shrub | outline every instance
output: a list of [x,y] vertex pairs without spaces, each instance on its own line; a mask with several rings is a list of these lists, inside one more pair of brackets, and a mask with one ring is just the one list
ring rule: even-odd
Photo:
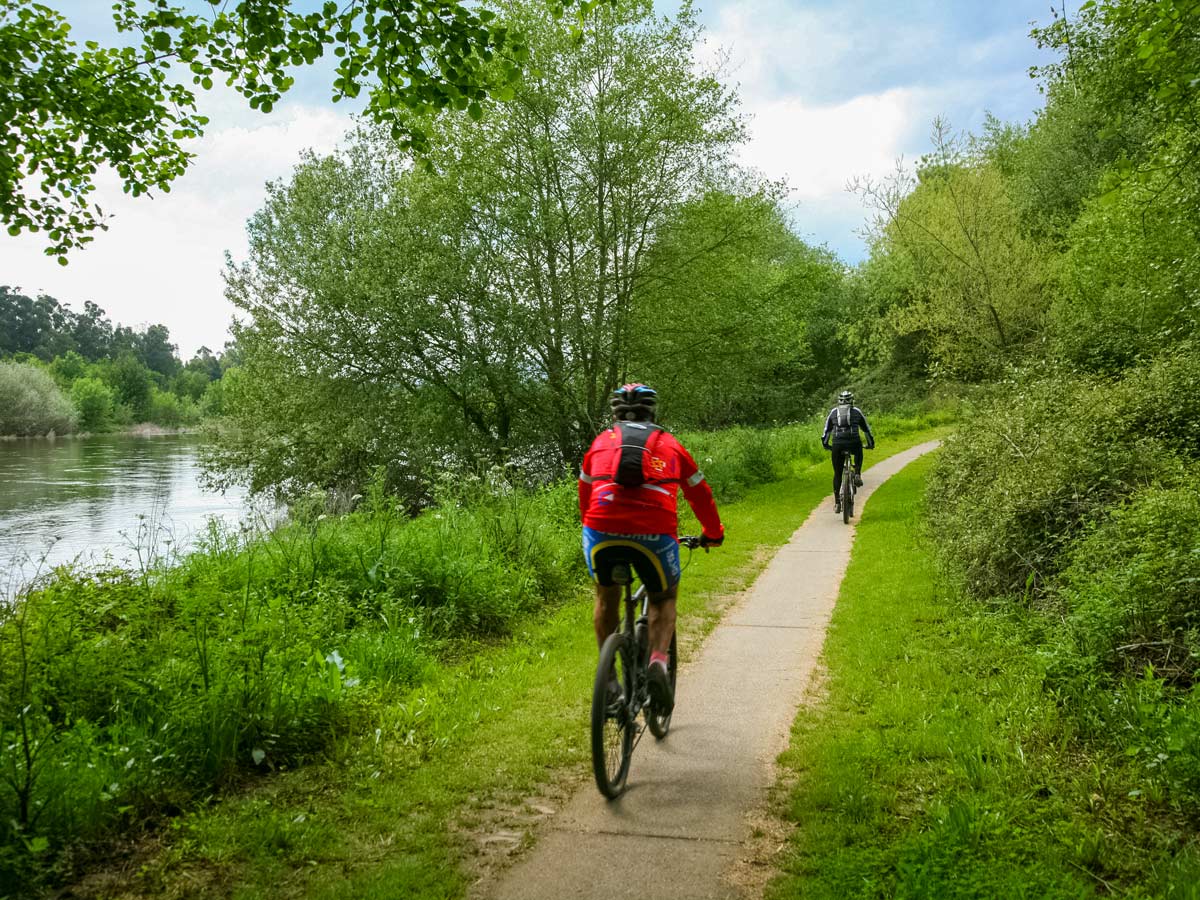
[[0,435],[36,436],[54,432],[58,434],[68,433],[74,429],[77,417],[74,408],[47,371],[36,365],[10,362],[0,362]]
[[1176,488],[1143,490],[1127,504],[1115,508],[1069,550],[1058,594],[1064,605],[1071,652],[1112,672],[1140,674],[1148,665],[1171,682],[1193,683],[1200,672],[1200,512],[1200,479],[1193,479]]
[[1041,595],[1063,563],[1061,555],[1087,523],[1140,488],[1179,477],[1182,466],[1171,453],[1179,444],[1162,440],[1171,431],[1166,426],[1156,434],[1139,426],[1130,411],[1149,404],[1166,407],[1170,392],[1148,399],[1137,377],[1117,384],[1068,376],[1051,376],[1024,384],[1007,385],[1007,395],[969,410],[964,428],[946,442],[930,480],[929,517],[943,561],[977,596],[988,598],[1027,593]]
[[74,382],[71,388],[71,400],[78,413],[80,428],[85,431],[95,432],[105,430],[111,426],[114,413],[115,398],[111,389],[97,378],[85,377]]
[[147,421],[153,384],[150,371],[132,354],[124,354],[105,368],[105,379],[114,390],[119,402],[130,410],[134,421]]
[[146,420],[168,428],[179,428],[183,421],[182,405],[179,397],[172,393],[161,391],[154,387],[151,392],[147,407]]
[[87,361],[79,354],[72,350],[54,359],[50,364],[49,369],[58,384],[65,389],[69,388],[74,381],[82,377],[87,367]]

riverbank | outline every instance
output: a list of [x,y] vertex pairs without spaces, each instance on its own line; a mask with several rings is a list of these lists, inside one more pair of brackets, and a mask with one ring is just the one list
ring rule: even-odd
[[94,432],[83,431],[58,434],[52,431],[42,435],[0,435],[0,442],[28,442],[70,440],[83,440],[98,437],[155,437],[197,434],[203,429],[202,425],[172,428],[145,421],[126,428]]
[[[588,608],[578,557],[574,485],[567,482],[528,496],[484,482],[465,485],[428,514],[406,522],[382,495],[369,496],[360,511],[340,519],[305,518],[258,542],[218,530],[202,550],[173,570],[61,581],[23,597],[23,622],[12,617],[0,631],[4,642],[39,635],[28,697],[5,697],[2,709],[28,711],[3,727],[32,726],[44,751],[25,793],[40,817],[6,839],[5,864],[9,879],[73,880],[101,857],[164,840],[176,850],[154,859],[171,873],[182,845],[170,838],[209,828],[201,856],[227,854],[232,840],[246,853],[273,853],[265,826],[291,846],[355,857],[383,816],[391,822],[427,790],[430,761],[439,760],[453,796],[434,791],[441,824],[416,814],[412,835],[423,870],[440,858],[439,878],[458,882],[458,838],[446,831],[447,800],[462,801],[461,789],[497,789],[517,757],[561,763],[582,732],[561,723],[578,717],[579,692],[561,680],[568,667],[587,682]],[[735,444],[717,435],[696,451],[714,481],[746,496],[727,516],[749,541],[695,563],[725,573],[721,589],[752,576],[763,548],[789,534],[797,511],[826,492],[827,466],[809,425],[780,429]],[[347,804],[359,789],[344,782],[357,778],[383,804],[382,784],[407,784],[372,816],[355,812],[362,825],[335,843],[324,819],[285,838],[305,821],[285,823],[273,814],[252,826],[265,809],[257,792],[332,791],[330,803]],[[895,451],[928,420],[876,424],[882,446]],[[498,722],[491,738],[482,727],[510,708],[543,720],[533,749],[529,719]],[[458,773],[464,742],[498,758]],[[179,818],[178,813],[215,792],[230,799],[215,809]],[[700,633],[715,613],[700,599],[686,606]],[[20,815],[20,798],[8,793],[5,819]],[[755,487],[780,476],[789,489]],[[762,467],[764,449],[786,452]],[[264,870],[251,878],[266,885],[275,877]],[[271,803],[284,810],[290,801],[275,796]]]

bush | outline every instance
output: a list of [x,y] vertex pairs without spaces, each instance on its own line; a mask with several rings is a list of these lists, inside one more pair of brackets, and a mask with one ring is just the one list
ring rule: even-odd
[[[1194,362],[1160,367],[1115,383],[1061,375],[1003,386],[1007,393],[966,412],[966,427],[947,441],[930,479],[929,516],[943,562],[979,597],[1041,596],[1063,564],[1062,554],[1087,524],[1143,487],[1177,481],[1184,467],[1173,454],[1183,447],[1195,425],[1184,417],[1173,420],[1167,410],[1178,396],[1184,409],[1196,399],[1185,397]],[[1146,380],[1158,381],[1151,392]]]
[[1113,511],[1069,550],[1058,594],[1066,611],[1070,653],[1085,658],[1088,669],[1099,665],[1114,673],[1141,674],[1149,664],[1158,675],[1172,682],[1192,684],[1200,673],[1200,502],[1200,479],[1194,478],[1175,488],[1146,490]]
[[180,398],[172,393],[164,392],[156,388],[152,388],[148,402],[146,414],[146,420],[168,428],[179,428],[183,420]]
[[134,421],[148,421],[153,382],[150,371],[132,354],[124,354],[105,368],[105,379],[115,392],[119,402],[130,410]]
[[50,433],[63,434],[71,432],[76,425],[76,412],[71,403],[58,387],[48,372],[36,365],[10,362],[0,362],[0,435],[37,436]]
[[94,432],[103,431],[111,426],[114,413],[115,397],[111,389],[97,378],[85,377],[75,381],[71,388],[71,400],[78,413],[80,428],[85,431]]

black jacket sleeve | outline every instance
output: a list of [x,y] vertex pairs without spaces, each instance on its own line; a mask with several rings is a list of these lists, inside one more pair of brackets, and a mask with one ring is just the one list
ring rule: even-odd
[[855,411],[857,413],[860,420],[860,427],[867,437],[869,442],[873,444],[875,440],[865,416],[856,406]]

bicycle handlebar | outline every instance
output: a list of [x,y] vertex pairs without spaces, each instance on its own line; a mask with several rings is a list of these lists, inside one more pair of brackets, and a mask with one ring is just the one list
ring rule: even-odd
[[677,538],[680,545],[688,547],[690,549],[696,549],[702,547],[702,537],[694,535],[684,535]]

